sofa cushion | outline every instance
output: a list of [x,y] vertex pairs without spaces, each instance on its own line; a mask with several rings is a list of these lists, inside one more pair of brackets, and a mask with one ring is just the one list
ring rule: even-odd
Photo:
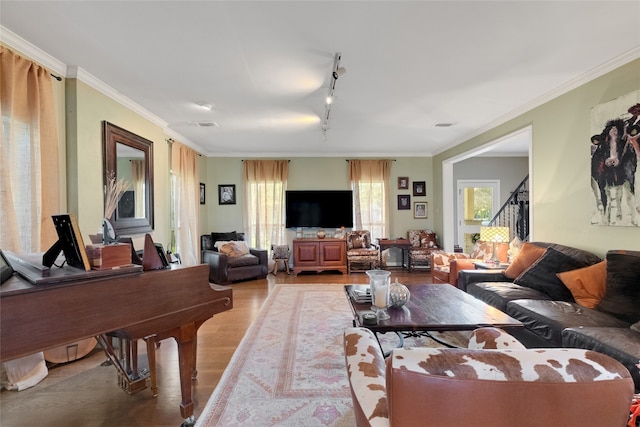
[[504,272],[505,276],[511,279],[515,279],[533,264],[538,259],[545,253],[545,248],[530,243],[524,242],[518,254]]
[[610,356],[619,361],[630,371],[634,380],[636,389],[640,390],[640,369],[636,366],[640,358],[640,333],[628,328],[586,327],[580,327],[576,328],[568,328],[562,331],[562,342],[564,347],[568,347],[579,348],[596,351]]
[[213,246],[216,242],[221,241],[234,241],[238,240],[238,234],[235,230],[231,232],[212,232],[211,235]]
[[514,283],[534,289],[547,294],[554,300],[573,301],[573,297],[570,291],[555,274],[588,266],[582,261],[571,257],[550,247],[549,247],[541,257],[518,277],[514,281]]
[[551,298],[546,294],[536,290],[509,282],[482,282],[478,283],[472,283],[467,286],[466,292],[488,304],[504,312],[509,301],[521,299],[531,299],[550,300]]
[[629,323],[598,310],[586,308],[575,303],[563,301],[535,300],[515,300],[507,303],[506,314],[522,322],[527,329],[554,345],[558,347],[562,347],[562,330],[569,327],[588,326],[629,328]]
[[576,302],[581,305],[590,308],[595,308],[604,296],[606,287],[606,261],[602,261],[594,265],[556,274],[562,282],[571,292]]
[[257,256],[250,254],[247,254],[233,257],[229,257],[228,262],[228,266],[234,268],[246,266],[257,265],[259,264],[259,259]]
[[607,273],[606,292],[604,297],[597,307],[598,310],[612,314],[625,320],[630,323],[634,323],[640,320],[640,252],[636,251],[632,251],[613,250],[607,252],[606,258],[607,262]]

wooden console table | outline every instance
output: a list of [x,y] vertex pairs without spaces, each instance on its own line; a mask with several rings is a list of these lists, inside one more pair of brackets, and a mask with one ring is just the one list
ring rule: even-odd
[[340,271],[343,275],[347,273],[346,250],[346,240],[333,238],[317,239],[309,238],[311,239],[297,239],[293,240],[293,261],[294,263],[293,272],[295,276],[302,271],[314,271],[319,272],[329,270],[335,270]]

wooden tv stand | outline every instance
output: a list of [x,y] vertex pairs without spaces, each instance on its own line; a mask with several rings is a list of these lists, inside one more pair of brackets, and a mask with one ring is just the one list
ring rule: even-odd
[[337,270],[344,274],[347,272],[346,261],[346,240],[333,238],[315,239],[312,238],[308,239],[297,239],[293,240],[293,261],[294,265],[293,270],[294,276],[303,271],[314,271],[319,272],[329,270]]

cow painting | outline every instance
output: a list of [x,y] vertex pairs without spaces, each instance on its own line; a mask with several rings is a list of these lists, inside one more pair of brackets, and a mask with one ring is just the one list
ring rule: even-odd
[[636,173],[640,159],[640,149],[638,141],[640,130],[640,103],[627,109],[631,117],[627,119],[614,119],[607,122],[602,132],[591,137],[592,148],[591,163],[591,183],[597,203],[597,214],[593,223],[607,225],[628,224],[638,226],[640,222],[640,199],[636,191]]

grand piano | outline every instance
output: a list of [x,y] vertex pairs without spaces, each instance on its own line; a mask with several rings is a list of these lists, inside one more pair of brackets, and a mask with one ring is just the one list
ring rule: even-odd
[[145,337],[150,343],[173,337],[178,345],[181,392],[182,397],[180,411],[186,425],[193,423],[192,376],[195,372],[195,361],[198,328],[215,314],[233,308],[232,289],[208,283],[209,265],[188,266],[172,265],[170,269],[150,271],[121,271],[111,275],[95,272],[86,272],[78,270],[68,274],[79,274],[75,278],[47,284],[34,284],[15,274],[0,287],[0,361],[5,361],[92,337],[117,331],[133,339]]

